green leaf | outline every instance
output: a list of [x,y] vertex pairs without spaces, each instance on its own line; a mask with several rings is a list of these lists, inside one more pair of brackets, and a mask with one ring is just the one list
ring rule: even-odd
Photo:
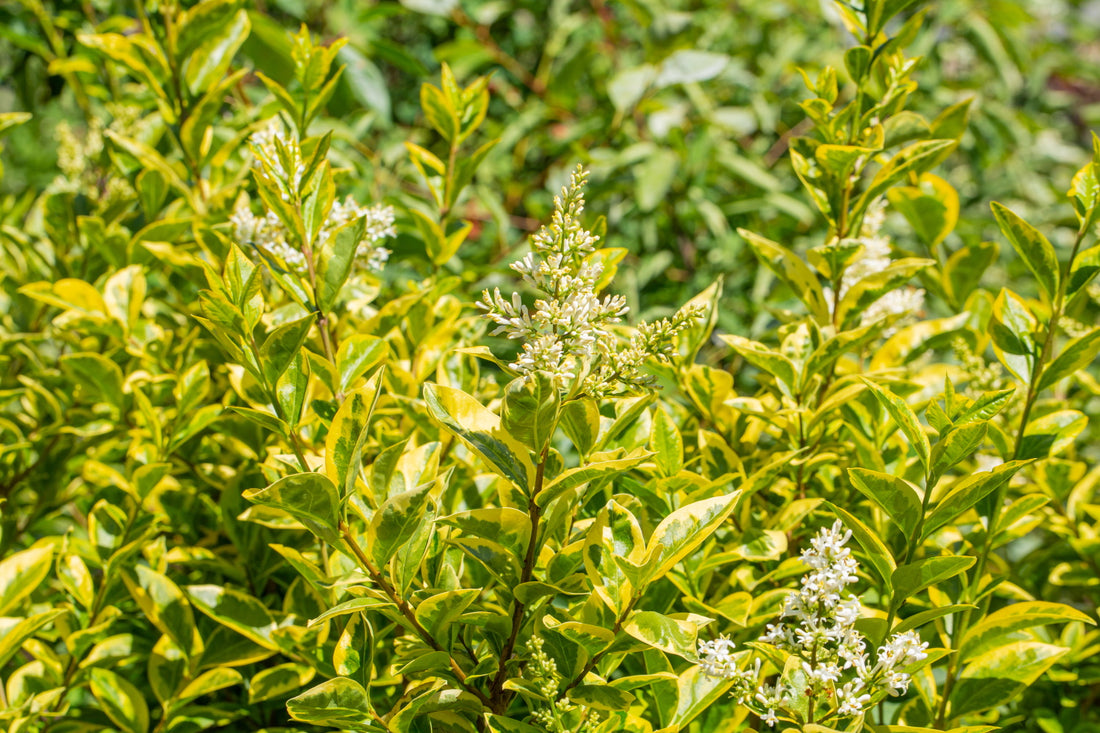
[[1068,648],[1030,641],[1020,641],[1005,645],[1000,645],[988,652],[972,659],[964,670],[951,694],[949,713],[953,720],[995,707],[1015,698],[1027,687],[1032,684],[1058,660],[1068,652]]
[[991,206],[999,226],[1018,254],[1035,276],[1041,288],[1052,302],[1059,288],[1059,264],[1053,247],[1045,236],[1009,209],[994,201]]
[[915,414],[906,402],[898,396],[867,379],[861,379],[887,412],[915,450],[926,471],[930,469],[930,454],[931,450],[928,438]]
[[354,494],[356,481],[361,470],[363,449],[368,436],[368,428],[380,394],[380,377],[377,373],[364,387],[347,395],[333,418],[326,440],[325,465],[326,474],[335,486],[340,497],[347,498]]
[[986,422],[971,422],[966,424],[956,426],[947,430],[933,448],[931,459],[932,466],[928,478],[928,484],[934,487],[944,473],[975,452],[981,445],[985,437],[988,427]]
[[287,710],[293,720],[318,725],[325,725],[343,729],[368,730],[369,712],[372,708],[367,692],[360,684],[349,678],[337,677],[326,681],[287,701]]
[[618,114],[631,111],[642,98],[655,80],[657,75],[657,69],[648,63],[619,71],[610,78],[607,85],[607,92],[612,105]]
[[320,473],[308,472],[287,476],[263,489],[251,489],[244,492],[244,498],[255,503],[280,509],[285,511],[299,521],[318,537],[332,544],[338,543],[340,537],[338,529],[340,498],[336,487],[328,477]]
[[434,482],[429,482],[415,489],[397,494],[387,499],[372,516],[368,531],[370,539],[369,551],[377,567],[382,568],[414,534],[431,500],[431,489],[435,486]]
[[959,647],[959,661],[964,662],[972,657],[988,653],[1001,644],[1002,640],[1020,630],[1058,623],[1081,622],[1096,626],[1096,621],[1091,617],[1065,604],[1039,601],[1014,603],[991,613],[968,630]]
[[122,577],[130,592],[147,619],[163,633],[168,635],[179,649],[190,658],[202,654],[202,641],[194,622],[192,610],[185,595],[175,583],[165,576],[144,565],[137,565],[132,574],[124,573]]
[[[333,656],[333,665],[337,674],[355,679],[365,686],[369,686],[374,670],[373,663],[374,647],[374,631],[365,614],[355,614],[349,620],[337,641]],[[308,678],[300,684],[308,682]],[[313,678],[311,672],[309,679]]]
[[240,673],[233,669],[221,667],[205,671],[185,686],[179,693],[176,704],[184,704],[199,697],[211,694],[218,691],[241,683],[243,679]]
[[1057,357],[1045,367],[1040,377],[1038,387],[1040,391],[1055,385],[1060,380],[1076,373],[1083,368],[1093,363],[1100,350],[1100,328],[1096,328],[1091,331],[1067,343]]
[[0,616],[7,616],[50,575],[53,558],[53,547],[48,545],[41,545],[9,555],[0,564]]
[[317,270],[318,285],[317,304],[321,311],[326,313],[332,310],[341,290],[351,271],[359,246],[365,235],[365,217],[359,217],[338,229],[324,241],[318,253]]
[[278,646],[272,641],[272,633],[276,628],[277,624],[267,608],[256,598],[231,588],[217,585],[193,585],[187,587],[187,593],[195,607],[215,621],[238,633],[266,649],[278,652]]
[[925,588],[953,577],[963,572],[975,563],[975,558],[967,556],[937,556],[925,558],[916,562],[900,566],[893,572],[891,581],[894,591],[891,602],[895,608],[900,607],[904,600],[918,593]]
[[846,179],[850,174],[853,166],[861,159],[868,159],[878,151],[876,149],[850,145],[828,144],[821,144],[814,149],[814,157],[823,170],[830,175],[840,179]]
[[335,392],[347,392],[359,378],[384,359],[388,348],[383,340],[375,336],[364,334],[352,334],[342,339],[336,355],[337,369],[339,380]]
[[309,626],[315,626],[327,620],[338,616],[357,613],[366,610],[392,608],[393,604],[387,601],[371,597],[358,597],[330,607],[318,616],[309,621]]
[[690,49],[680,49],[667,56],[659,67],[655,85],[659,88],[676,84],[697,83],[717,77],[730,62],[730,57],[725,54],[709,51]]
[[623,625],[622,631],[650,646],[665,652],[679,656],[693,663],[698,663],[697,642],[698,625],[689,621],[677,620],[659,613],[650,611],[639,611],[632,614]]
[[163,705],[166,701],[171,702],[185,682],[189,667],[187,656],[168,635],[162,635],[157,641],[150,653],[146,669],[148,683],[157,699]]
[[240,9],[226,22],[220,23],[215,32],[205,35],[201,43],[183,65],[183,74],[191,94],[197,96],[219,79],[224,76],[237,51],[248,37],[251,27],[248,15],[244,9]]
[[267,385],[274,386],[279,378],[287,369],[303,345],[315,320],[314,315],[308,315],[297,320],[281,325],[269,334],[260,348],[260,362]]
[[461,615],[480,594],[482,589],[478,588],[445,591],[426,598],[417,605],[415,612],[416,619],[429,633],[435,640],[444,640],[451,624],[458,619]]
[[65,607],[47,611],[25,618],[10,626],[5,626],[3,632],[0,636],[0,669],[17,653],[22,650],[25,642],[46,625],[69,612]]
[[921,501],[916,487],[902,478],[879,472],[860,468],[849,468],[848,473],[854,487],[876,504],[881,507],[902,532],[906,538],[915,533],[923,514]]
[[822,324],[831,322],[831,315],[818,279],[804,262],[795,254],[781,245],[744,229],[738,229],[738,233],[743,237],[765,265],[790,288],[793,293],[801,299],[815,319]]
[[525,554],[531,531],[531,518],[524,512],[511,507],[496,508],[492,507],[482,507],[439,518],[439,523],[457,528],[466,535],[492,540],[510,549],[520,558]]
[[915,233],[930,250],[935,250],[954,229],[959,217],[959,195],[946,180],[932,174],[926,173],[920,177],[919,185],[915,186],[896,187],[888,191],[887,196],[892,207],[903,214]]
[[719,338],[741,355],[745,360],[776,378],[782,387],[781,391],[788,396],[794,394],[798,387],[797,370],[789,358],[780,353],[776,352],[757,342],[735,335],[722,334]]
[[907,283],[914,275],[935,264],[934,260],[915,258],[905,258],[894,261],[882,270],[866,275],[846,290],[837,307],[836,320],[845,328],[856,324],[858,317],[883,296]]
[[999,246],[993,242],[983,242],[964,246],[950,256],[943,268],[946,292],[955,306],[960,307],[965,303],[969,295],[979,286],[982,274],[997,260],[999,253]]
[[995,467],[992,471],[973,474],[962,479],[956,483],[941,497],[937,500],[935,507],[926,518],[921,535],[922,539],[926,538],[938,529],[946,525],[986,496],[1004,486],[1027,461],[1012,461]]
[[147,733],[149,726],[149,712],[148,707],[140,691],[130,682],[116,673],[104,668],[94,667],[89,670],[90,689],[105,714],[125,733]]
[[965,610],[976,610],[977,607],[969,604],[955,604],[931,609],[917,613],[900,621],[888,632],[896,634],[911,630],[920,628],[930,621]]
[[570,701],[593,709],[614,712],[627,709],[636,701],[636,697],[628,692],[606,685],[581,684],[570,690],[567,696]]
[[995,353],[1009,371],[1024,383],[1030,383],[1033,366],[1039,352],[1036,334],[1039,328],[1037,319],[1023,300],[1014,293],[1006,289],[1002,289],[994,301],[989,329],[995,348]]
[[911,173],[920,174],[934,166],[950,153],[958,145],[956,140],[925,140],[911,144],[894,155],[875,175],[856,204],[856,211],[865,211],[870,204],[884,194],[891,187]]
[[622,558],[636,564],[643,559],[645,542],[640,524],[634,514],[614,500],[609,500],[600,510],[586,533],[582,552],[585,570],[594,591],[617,616],[623,613],[629,606],[638,586],[630,582],[616,558]]
[[506,387],[501,412],[501,426],[510,436],[523,443],[537,454],[541,454],[553,436],[561,404],[560,393],[547,372],[537,371],[529,375],[512,380]]
[[586,456],[597,442],[600,430],[600,416],[598,407],[595,401],[589,397],[567,402],[563,407],[560,414],[560,424],[563,430],[580,453]]
[[640,449],[636,449],[624,457],[607,460],[599,460],[581,465],[564,471],[547,484],[535,498],[536,504],[544,508],[564,493],[581,485],[597,480],[616,476],[637,467],[653,457],[653,453]]
[[634,177],[635,183],[634,196],[638,209],[645,214],[651,212],[667,199],[670,188],[676,177],[680,163],[680,156],[672,150],[660,148],[645,158],[634,168]]
[[670,726],[673,731],[684,730],[690,722],[702,712],[718,702],[734,684],[733,680],[717,678],[706,675],[699,665],[692,665],[679,675],[677,687],[677,699],[676,708],[670,720]]
[[429,413],[448,430],[463,440],[502,476],[511,481],[528,495],[534,479],[535,468],[527,448],[509,435],[501,426],[501,420],[469,395],[459,390],[432,383],[425,383],[423,394]]
[[647,544],[645,559],[646,581],[651,583],[662,577],[678,563],[697,549],[726,519],[734,509],[742,492],[738,490],[729,494],[699,501],[680,508],[664,519],[655,529]]
[[1100,245],[1096,245],[1080,253],[1074,258],[1069,275],[1066,290],[1067,302],[1072,299],[1084,289],[1100,270]]
[[425,82],[420,88],[420,103],[426,119],[433,128],[449,143],[456,140],[459,134],[460,126],[458,114],[441,89]]
[[248,705],[254,705],[260,702],[284,697],[298,690],[310,681],[314,677],[315,671],[306,665],[294,663],[285,663],[261,670],[250,679],[248,694]]
[[1037,459],[1055,455],[1072,445],[1073,439],[1083,431],[1088,423],[1088,417],[1077,410],[1060,410],[1029,421],[1020,446],[1019,459]]
[[589,659],[607,649],[615,641],[615,635],[609,630],[598,626],[572,621],[558,623],[549,615],[543,618],[546,626],[575,644],[583,650]]
[[677,474],[684,466],[684,450],[683,439],[679,430],[665,409],[658,407],[655,411],[650,436],[650,447],[654,453],[654,460],[663,475],[667,477]]

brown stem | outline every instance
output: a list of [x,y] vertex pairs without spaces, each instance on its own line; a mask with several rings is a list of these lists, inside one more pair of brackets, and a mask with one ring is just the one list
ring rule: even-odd
[[[507,677],[507,666],[513,654],[522,624],[526,605],[517,598],[514,602],[509,636],[501,652],[498,668],[489,689],[492,709],[496,714],[504,714],[511,696],[504,693],[503,685]],[[538,552],[538,529],[541,516],[541,509],[535,499],[542,490],[549,447],[542,450],[536,472],[535,484],[529,503],[530,535],[520,579],[520,584],[529,582],[532,578]]]
[[[1065,306],[1066,285],[1074,262],[1088,229],[1082,224],[1078,231],[1070,257],[1060,274],[1059,285],[1052,303],[1051,317],[1039,356],[1033,368],[1012,455],[1013,460],[1018,460],[1022,451],[1024,436],[1031,412],[1039,392],[1038,386],[1045,366],[1052,354],[1055,334]],[[986,538],[975,565],[975,570],[967,589],[968,600],[973,601],[992,550],[1002,507],[1005,485],[993,491],[991,512],[986,530]],[[936,718],[936,725],[942,729],[946,722],[946,707],[957,677],[959,664],[956,655],[948,670]],[[973,612],[969,609],[962,613],[959,622],[953,630],[952,640],[961,640],[969,628]]]
[[[564,696],[567,692],[583,682],[584,678],[595,668],[598,663],[605,655],[610,647],[610,645],[599,652],[591,656],[582,669],[566,686],[559,695]],[[632,597],[630,601],[617,618],[612,628],[612,635],[617,636],[623,624],[637,602],[640,598],[639,594],[635,593]]]
[[341,522],[339,526],[341,537],[362,568],[374,582],[397,607],[411,630],[426,644],[434,650],[447,653],[449,658],[451,671],[462,687],[479,698],[483,704],[489,705],[490,701],[481,691],[467,682],[466,675],[457,662],[416,619],[414,610],[396,591],[367,556],[357,541],[346,523]]

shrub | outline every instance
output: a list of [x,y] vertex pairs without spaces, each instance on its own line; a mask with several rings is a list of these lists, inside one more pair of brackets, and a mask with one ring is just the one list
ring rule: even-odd
[[[592,3],[589,9],[524,7],[422,1],[364,9],[309,2],[297,32],[282,28],[297,6],[280,2],[269,11],[232,0],[69,8],[27,0],[6,13],[4,65],[60,86],[12,85],[22,111],[0,113],[7,149],[0,235],[4,263],[0,393],[0,717],[8,731],[282,730],[470,731],[935,730],[1090,730],[1096,630],[1095,478],[1088,420],[1095,410],[1096,329],[1100,144],[1062,156],[1076,165],[1063,214],[1031,215],[1050,198],[1031,181],[1026,199],[975,209],[1012,192],[1002,180],[974,191],[975,163],[1003,158],[989,104],[951,98],[952,58],[937,47],[922,70],[908,48],[929,48],[929,14],[913,2],[838,3],[833,33],[810,33],[821,20],[783,19],[799,49],[787,49],[769,5],[675,11]],[[1003,45],[1010,32],[971,12],[965,25],[994,61],[972,75],[1021,87]],[[47,125],[58,137],[56,166],[26,144]],[[430,46],[449,34],[438,75],[425,82]],[[720,42],[743,30],[749,54],[725,54]],[[808,97],[777,69],[797,59]],[[1042,155],[1023,149],[1006,167],[1028,170]],[[310,27],[346,30],[348,36],[323,43]],[[626,13],[652,25],[646,47]],[[758,82],[782,77],[772,102]]]

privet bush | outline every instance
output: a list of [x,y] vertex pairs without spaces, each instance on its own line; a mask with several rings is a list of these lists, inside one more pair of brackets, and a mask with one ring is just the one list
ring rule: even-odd
[[[452,63],[419,89],[420,124],[401,145],[372,149],[331,110],[367,60],[234,0],[146,4],[96,22],[25,0],[43,41],[14,26],[6,35],[46,60],[84,119],[58,123],[57,177],[42,190],[4,198],[0,485],[0,721],[13,731],[371,730],[378,731],[885,731],[1094,730],[1097,472],[1082,439],[1099,390],[1090,368],[1100,348],[1096,326],[1100,142],[1070,182],[1063,229],[1039,230],[1005,204],[991,203],[998,242],[959,236],[961,194],[937,170],[968,141],[968,101],[927,114],[910,48],[925,38],[919,3],[876,0],[833,8],[848,35],[831,37],[841,65],[804,71],[803,121],[784,141],[806,226],[796,248],[789,221],[738,232],[755,259],[753,331],[728,332],[729,288],[750,281],[738,271],[674,302],[638,303],[636,261],[608,220],[585,209],[614,186],[616,166],[579,147],[551,166],[555,205],[496,255],[477,205],[500,149],[523,158],[524,133],[495,136],[494,102],[515,90]],[[697,98],[714,55],[696,51],[618,74],[609,95],[619,125],[650,91],[678,85]],[[443,10],[480,40],[478,48],[550,105],[543,69],[528,70],[455,3],[408,3]],[[675,145],[647,157],[646,174],[676,180]],[[0,134],[16,135],[36,118],[4,112]],[[671,218],[724,220],[715,201]],[[642,185],[637,218],[652,215],[662,197]],[[247,68],[258,48],[284,48],[270,67]],[[503,196],[497,221],[544,212],[506,209]]]

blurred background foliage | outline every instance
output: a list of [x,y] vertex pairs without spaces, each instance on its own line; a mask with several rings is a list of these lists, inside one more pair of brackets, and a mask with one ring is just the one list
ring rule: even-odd
[[[774,323],[759,306],[771,280],[735,233],[738,227],[767,232],[797,249],[802,241],[820,241],[823,223],[800,194],[785,146],[806,119],[797,102],[809,96],[798,67],[813,75],[827,64],[842,69],[845,32],[829,4],[797,2],[534,1],[408,0],[397,2],[274,0],[249,5],[251,31],[237,59],[279,81],[288,80],[292,67],[287,29],[302,23],[322,39],[348,38],[337,60],[347,66],[324,119],[314,124],[335,130],[334,148],[362,193],[416,188],[404,142],[410,138],[430,148],[436,141],[418,124],[420,84],[438,77],[441,62],[452,66],[460,82],[491,73],[491,103],[482,140],[500,140],[479,170],[461,215],[477,226],[451,267],[472,282],[494,269],[551,209],[553,194],[578,161],[591,168],[590,211],[607,217],[607,245],[630,251],[620,284],[638,318],[658,315],[725,276],[720,328],[755,335]],[[911,53],[926,59],[917,74],[921,86],[910,108],[930,118],[951,105],[972,99],[968,132],[940,173],[959,191],[961,211],[950,249],[995,238],[987,202],[999,199],[1041,228],[1065,221],[1070,212],[1056,205],[1071,174],[1086,158],[1088,131],[1100,121],[1100,2],[1028,2],[948,0],[930,5]],[[88,57],[74,36],[108,26],[125,34],[135,14],[132,2],[18,0],[0,10],[0,111],[32,111],[35,120],[11,132],[3,190],[6,197],[34,195],[56,176],[57,125],[84,124],[84,112],[103,103],[100,85],[67,85],[58,70]],[[406,235],[397,243],[391,277],[409,276],[427,266],[419,240]],[[235,114],[262,116],[257,108],[270,99],[263,85],[251,74],[237,84]],[[1016,271],[992,269],[988,288],[1006,282]],[[99,64],[96,73],[111,85],[110,73]],[[917,251],[919,244],[902,240],[897,245]]]

